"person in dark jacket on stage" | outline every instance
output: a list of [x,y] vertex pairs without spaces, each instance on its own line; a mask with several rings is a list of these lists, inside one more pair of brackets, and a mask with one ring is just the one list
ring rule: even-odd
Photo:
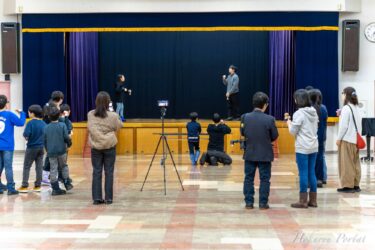
[[207,152],[203,154],[200,160],[200,164],[203,165],[207,162],[209,165],[216,166],[220,163],[222,163],[225,165],[229,165],[233,162],[231,158],[224,150],[224,138],[226,134],[230,134],[231,130],[229,126],[227,126],[221,118],[219,114],[215,113],[213,117],[214,124],[210,124],[207,129],[207,133],[209,134],[209,140]]
[[254,110],[250,113],[244,114],[241,119],[241,135],[246,139],[246,146],[243,158],[245,161],[245,175],[243,191],[247,209],[252,209],[254,201],[254,179],[256,170],[258,167],[260,176],[259,203],[259,209],[269,209],[268,200],[270,189],[271,167],[271,163],[274,159],[274,155],[272,143],[278,138],[278,131],[275,124],[275,118],[264,113],[268,107],[269,99],[265,93],[257,92],[253,97],[253,102]]
[[132,94],[132,90],[128,88],[125,84],[126,79],[124,75],[121,74],[117,76],[117,81],[115,85],[115,96],[116,108],[116,112],[120,117],[123,120],[121,121],[125,121],[125,109],[124,109],[126,97],[131,95]]

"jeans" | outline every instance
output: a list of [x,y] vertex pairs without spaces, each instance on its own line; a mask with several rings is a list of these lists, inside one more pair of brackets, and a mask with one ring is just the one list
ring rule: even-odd
[[324,169],[325,161],[324,157],[325,153],[325,143],[321,143],[320,145],[319,143],[319,150],[317,154],[316,161],[315,172],[317,180],[323,181],[324,179]]
[[308,186],[310,186],[310,192],[316,192],[317,190],[317,181],[315,173],[315,165],[316,161],[317,153],[310,154],[306,154],[296,153],[296,159],[298,167],[299,172],[300,192],[303,193],[307,192]]
[[68,180],[67,179],[69,176],[69,171],[68,167],[66,163],[67,158],[67,154],[63,154],[63,155],[55,157],[49,157],[50,167],[50,178],[51,184],[57,182],[58,180],[58,176],[59,168],[61,168],[62,176],[64,180]]
[[110,149],[102,150],[91,149],[91,157],[93,169],[92,190],[92,196],[93,200],[103,200],[102,191],[102,177],[103,169],[104,167],[105,179],[105,200],[113,200],[113,187],[114,171],[114,167],[116,159],[116,147]]
[[324,162],[323,171],[323,181],[327,181],[327,165],[325,155],[324,153],[323,158],[323,164]]
[[263,205],[268,204],[268,199],[270,191],[271,166],[271,162],[257,162],[245,161],[245,176],[244,181],[243,192],[245,199],[246,204],[254,204],[254,180],[255,174],[257,167],[259,170],[260,181],[259,196],[259,204]]
[[116,113],[122,118],[124,118],[124,103],[120,102],[117,102],[116,105]]
[[7,186],[8,190],[13,191],[15,190],[15,185],[13,177],[13,151],[0,151],[0,177],[4,169],[5,169],[6,178],[7,182]]
[[35,187],[39,187],[41,186],[43,167],[43,163],[44,149],[42,148],[27,148],[25,153],[23,171],[23,178],[22,187],[28,187],[29,185],[28,181],[29,181],[30,170],[32,166],[32,165],[35,161],[36,180],[35,183]]

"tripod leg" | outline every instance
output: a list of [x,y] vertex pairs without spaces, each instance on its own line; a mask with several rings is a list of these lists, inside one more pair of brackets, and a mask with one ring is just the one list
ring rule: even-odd
[[144,186],[148,177],[150,171],[154,160],[158,151],[158,149],[160,145],[162,138],[161,136],[159,140],[156,148],[151,161],[146,175],[140,191],[143,191]]
[[166,160],[165,145],[167,141],[165,136],[163,133],[162,139],[163,159],[163,167],[164,183],[164,192],[166,196],[166,188],[167,190],[166,183]]
[[175,163],[173,156],[168,143],[167,140],[165,140],[168,151],[172,161],[174,167],[179,180],[179,182],[183,191],[184,191],[184,189],[180,176]]

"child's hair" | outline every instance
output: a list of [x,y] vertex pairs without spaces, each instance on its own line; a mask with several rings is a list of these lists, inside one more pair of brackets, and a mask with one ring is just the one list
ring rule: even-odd
[[66,111],[70,112],[71,110],[69,105],[67,104],[62,104],[60,107],[60,112],[63,113]]
[[6,105],[8,102],[8,100],[6,96],[4,95],[0,95],[0,109],[4,109]]
[[41,106],[36,104],[32,105],[28,108],[28,110],[29,112],[33,114],[35,114],[33,115],[37,118],[41,118],[39,119],[43,118],[43,110]]
[[299,89],[294,93],[294,97],[296,104],[297,108],[311,107],[310,102],[308,91],[304,89]]
[[308,91],[309,98],[311,106],[315,108],[319,117],[320,117],[321,113],[321,109],[322,99],[322,95],[319,89],[312,89]]
[[344,104],[346,105],[350,103],[354,105],[358,105],[358,97],[356,91],[353,87],[346,87],[343,91],[343,93],[341,93],[345,95],[345,99]]
[[192,121],[196,121],[198,118],[198,113],[197,112],[194,112],[190,113],[190,118]]
[[254,94],[252,102],[253,102],[253,107],[256,108],[263,109],[265,105],[269,103],[269,98],[265,93],[261,92],[258,92]]
[[212,119],[214,123],[219,123],[221,120],[221,118],[219,114],[218,113],[214,113],[213,116],[213,118]]
[[59,120],[60,116],[60,110],[56,107],[51,107],[49,111],[48,118],[49,116],[49,118],[52,122],[57,121]]
[[55,102],[59,102],[59,101],[64,99],[64,94],[60,91],[53,91],[51,95],[51,100]]
[[305,87],[305,90],[309,91],[314,89],[314,87],[310,85],[309,85]]

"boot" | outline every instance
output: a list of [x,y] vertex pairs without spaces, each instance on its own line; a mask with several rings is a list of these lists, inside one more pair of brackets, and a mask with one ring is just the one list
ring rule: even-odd
[[72,189],[73,189],[74,186],[72,185],[70,179],[69,178],[65,180],[64,181],[64,185],[66,190],[68,191]]
[[299,195],[299,202],[291,204],[291,207],[296,208],[308,208],[307,195],[308,197],[307,192],[301,192]]
[[11,184],[7,184],[8,193],[6,194],[11,195],[18,195],[19,193],[15,188],[15,184],[13,183]]
[[192,165],[196,165],[195,162],[195,158],[194,154],[190,154],[190,158],[191,162]]
[[195,153],[194,159],[195,157],[194,162],[195,160],[195,165],[197,165],[199,159],[200,153],[200,152],[198,149]]
[[[7,191],[7,186],[5,185],[0,181],[0,190],[3,191]],[[0,177],[1,179],[1,175]]]
[[60,189],[58,181],[51,183],[52,188],[53,190],[52,192],[52,196],[63,195],[67,193],[65,192],[67,191],[63,190]]
[[310,192],[309,195],[309,199],[308,206],[313,207],[318,207],[317,202],[317,192]]

